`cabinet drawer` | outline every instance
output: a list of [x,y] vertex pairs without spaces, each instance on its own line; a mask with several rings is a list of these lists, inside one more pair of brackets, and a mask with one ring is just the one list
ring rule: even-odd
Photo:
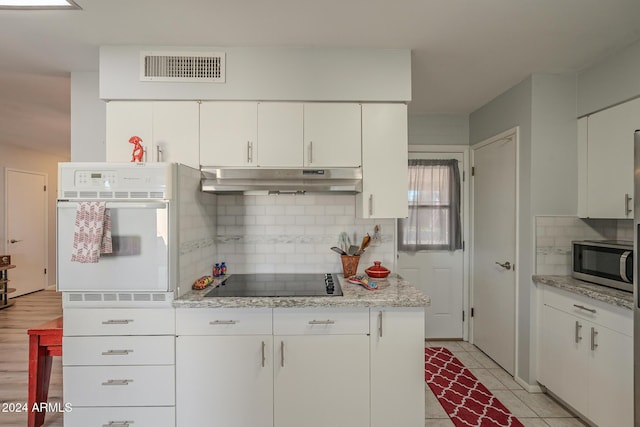
[[65,413],[64,418],[64,427],[71,427],[175,427],[175,407],[123,407],[89,408],[73,407],[72,411]]
[[331,308],[329,309],[274,309],[274,335],[307,335],[324,334],[328,335],[335,334],[369,334],[369,308]]
[[188,308],[184,309],[178,309],[176,315],[176,335],[272,335],[272,309],[268,308],[262,309],[228,309],[206,308]]
[[64,336],[103,335],[174,335],[175,329],[175,312],[174,308],[158,309],[85,309],[64,309]]
[[66,366],[63,369],[63,390],[65,401],[72,403],[74,407],[82,406],[175,406],[175,366],[92,366],[88,367]]
[[63,365],[173,365],[175,361],[175,336],[101,336],[99,337],[63,337]]
[[629,336],[633,336],[633,311],[580,295],[569,292],[554,287],[544,286],[543,299],[544,304],[562,311],[587,320]]

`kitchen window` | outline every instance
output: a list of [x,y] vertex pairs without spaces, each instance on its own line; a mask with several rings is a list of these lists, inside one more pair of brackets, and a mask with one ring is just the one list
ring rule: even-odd
[[398,249],[406,251],[431,250],[447,250],[451,251],[462,248],[460,209],[461,188],[458,161],[454,159],[411,159],[408,166],[409,186],[408,195],[409,213],[408,218],[398,220]]

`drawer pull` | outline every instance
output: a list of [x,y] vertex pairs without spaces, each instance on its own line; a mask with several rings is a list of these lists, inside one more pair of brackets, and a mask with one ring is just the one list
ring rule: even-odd
[[233,325],[238,323],[238,321],[234,320],[217,320],[213,321],[210,321],[209,324],[212,325]]
[[107,325],[123,325],[131,323],[135,320],[131,319],[113,319],[111,320],[107,320],[102,322],[102,324]]
[[313,325],[328,325],[335,324],[335,321],[328,319],[326,320],[313,320],[308,322],[308,324]]
[[109,351],[102,352],[102,355],[108,356],[115,355],[128,355],[134,351],[132,350],[107,350]]
[[264,369],[265,366],[266,357],[265,354],[265,347],[266,345],[264,341],[262,341],[261,346],[261,353],[262,351],[261,358],[262,362],[261,364]]
[[579,309],[587,311],[595,314],[596,312],[596,310],[595,309],[591,309],[577,304],[573,304],[573,306]]
[[582,339],[582,336],[580,335],[580,331],[582,327],[582,326],[577,320],[575,323],[575,343],[579,343]]
[[109,421],[109,423],[107,424],[103,424],[103,426],[101,427],[129,427],[131,423],[132,424],[135,422],[133,421]]
[[383,335],[383,313],[381,310],[378,315],[379,319],[379,337],[382,337]]
[[285,350],[285,346],[284,341],[281,341],[281,367],[284,367],[285,365],[285,358],[284,354]]
[[598,346],[598,344],[596,342],[596,337],[598,333],[593,326],[591,329],[591,350],[594,351]]
[[133,380],[131,379],[116,380],[112,379],[102,383],[103,386],[115,386],[128,385],[128,384],[133,382]]

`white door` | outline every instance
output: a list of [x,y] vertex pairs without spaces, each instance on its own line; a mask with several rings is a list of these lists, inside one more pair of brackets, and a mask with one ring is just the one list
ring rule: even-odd
[[[437,250],[411,252],[403,251],[398,251],[398,273],[431,298],[431,305],[425,309],[425,338],[438,338],[459,339],[463,338],[463,317],[464,261],[463,250],[449,251]],[[423,153],[409,153],[409,159],[454,159],[458,160],[460,175],[464,169],[464,153],[443,153],[425,152]],[[461,192],[461,214],[464,210],[464,202],[465,196]],[[459,183],[462,184],[462,175]]]
[[7,254],[11,255],[11,262],[17,267],[9,272],[9,287],[17,289],[9,297],[15,297],[46,288],[47,248],[47,210],[45,186],[46,182],[46,175],[39,173],[6,169],[6,227],[5,231]]
[[516,133],[507,136],[496,138],[472,147],[474,173],[473,178],[473,252],[472,271],[473,343],[506,370],[513,375],[515,366],[515,329],[516,279],[514,268],[516,253]]
[[305,103],[304,108],[304,167],[361,167],[361,109],[360,104],[344,103]]
[[303,103],[270,102],[272,103],[258,103],[258,136],[257,159],[258,166],[269,167],[300,167],[303,163]]

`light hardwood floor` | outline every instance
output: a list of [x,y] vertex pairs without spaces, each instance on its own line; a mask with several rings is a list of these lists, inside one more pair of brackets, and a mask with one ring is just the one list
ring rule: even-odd
[[[0,311],[0,427],[27,427],[27,412],[16,412],[13,407],[15,404],[26,405],[27,399],[28,369],[28,340],[27,329],[53,319],[62,315],[61,295],[53,290],[44,290],[12,299],[16,303],[11,307]],[[49,392],[49,402],[62,402],[62,362],[60,357],[54,357]],[[63,413],[50,413],[45,416],[45,427],[63,427]]]

